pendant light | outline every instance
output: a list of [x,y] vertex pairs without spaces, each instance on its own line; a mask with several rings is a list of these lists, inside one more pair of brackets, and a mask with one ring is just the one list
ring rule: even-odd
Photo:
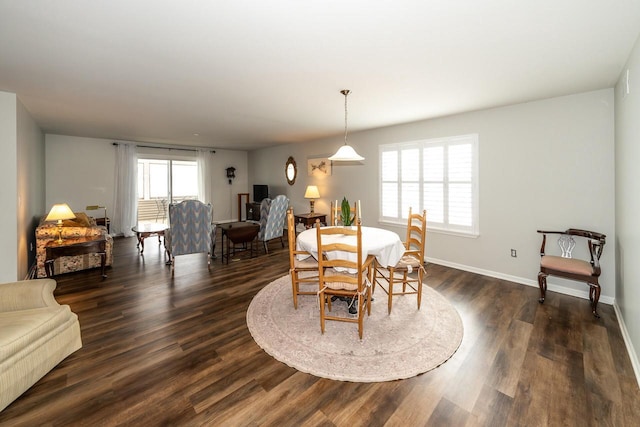
[[329,160],[336,161],[359,161],[364,160],[364,157],[358,155],[356,151],[352,147],[348,145],[347,140],[347,97],[350,92],[351,91],[346,89],[339,92],[344,95],[345,99],[345,131],[344,138],[345,142],[334,155],[328,158]]

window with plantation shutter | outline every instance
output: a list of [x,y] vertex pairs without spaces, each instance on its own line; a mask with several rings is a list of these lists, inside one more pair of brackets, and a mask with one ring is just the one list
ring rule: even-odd
[[379,146],[380,162],[380,181],[381,221],[404,224],[410,207],[415,211],[426,209],[429,229],[476,236],[479,234],[478,217],[478,134],[459,136],[385,145]]

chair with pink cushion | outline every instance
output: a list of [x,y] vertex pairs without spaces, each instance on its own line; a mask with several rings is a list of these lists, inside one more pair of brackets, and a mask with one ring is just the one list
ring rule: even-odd
[[[600,233],[577,229],[569,229],[565,231],[546,231],[538,230],[543,236],[540,253],[541,257],[540,268],[538,279],[541,295],[539,302],[544,303],[547,286],[546,277],[551,275],[578,281],[585,282],[589,285],[589,297],[592,307],[593,316],[600,317],[596,310],[601,291],[598,279],[601,273],[601,268],[599,262],[605,242],[606,236]],[[572,252],[576,244],[575,237],[587,242],[590,260],[572,259]],[[558,235],[558,244],[562,255],[558,256],[545,254],[546,236],[552,234]]]

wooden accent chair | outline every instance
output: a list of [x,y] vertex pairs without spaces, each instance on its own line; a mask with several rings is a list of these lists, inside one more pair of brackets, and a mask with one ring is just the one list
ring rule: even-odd
[[[355,228],[347,227],[320,227],[319,222],[316,222],[318,255],[319,291],[318,295],[320,308],[321,333],[325,332],[325,321],[328,320],[357,323],[359,336],[362,340],[365,302],[368,316],[371,309],[371,272],[375,257],[369,256],[363,260],[362,251],[362,238],[360,221],[358,220]],[[328,315],[325,310],[325,304],[331,312],[331,300],[333,296],[350,298],[353,302],[357,298],[357,317],[343,317],[335,315]],[[344,241],[336,243],[335,238],[341,235],[355,236],[355,246]]]
[[[334,226],[342,224],[341,219],[341,204],[339,201],[336,205],[332,200],[330,210],[330,223],[327,225]],[[359,218],[359,214],[357,208],[357,203],[352,206],[350,206],[352,218],[352,223],[355,224]]]
[[[600,317],[596,310],[601,291],[598,279],[601,273],[601,268],[599,262],[607,237],[601,233],[577,229],[569,229],[565,231],[549,231],[537,230],[543,235],[540,253],[541,258],[538,279],[541,295],[539,302],[544,303],[547,286],[546,277],[551,275],[578,281],[585,282],[589,285],[589,297],[592,307],[592,312],[595,317]],[[572,258],[572,251],[576,244],[574,237],[586,239],[590,256],[589,261]],[[558,242],[561,250],[561,256],[545,255],[546,238],[548,234],[559,234]]]
[[[378,285],[388,296],[388,313],[391,314],[394,295],[417,294],[417,306],[420,310],[421,303],[423,279],[425,274],[424,261],[426,234],[426,210],[423,210],[422,214],[414,214],[410,207],[407,228],[407,237],[404,243],[405,247],[405,253],[399,262],[394,266],[382,266],[376,263],[373,275],[373,286]],[[402,283],[402,290],[395,290],[393,286]],[[417,277],[409,276],[411,272],[417,272]]]
[[[296,238],[295,221],[293,207],[287,210],[287,222],[288,240],[290,267],[289,271],[291,276],[293,301],[294,307],[297,310],[298,295],[317,295],[317,289],[300,291],[300,283],[308,284],[315,283],[317,286],[318,280],[318,262],[313,258],[309,252],[300,250],[296,250]],[[307,258],[299,260],[297,255],[307,255]],[[304,274],[300,278],[300,273]]]

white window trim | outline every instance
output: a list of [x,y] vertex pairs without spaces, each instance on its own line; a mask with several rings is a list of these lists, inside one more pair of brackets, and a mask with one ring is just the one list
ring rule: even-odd
[[[392,151],[398,152],[398,175],[397,180],[399,193],[401,196],[400,187],[402,182],[400,173],[401,165],[401,150],[419,147],[421,154],[423,148],[429,145],[438,144],[449,146],[456,143],[472,143],[472,223],[472,227],[444,226],[440,223],[429,222],[429,213],[427,213],[428,230],[442,234],[476,238],[480,235],[479,216],[479,134],[467,134],[455,136],[388,144],[379,145],[379,216],[378,221],[385,224],[400,225],[406,225],[406,219],[401,218],[407,213],[401,211],[398,217],[386,217],[382,215],[383,193],[382,153]],[[423,209],[424,204],[422,187],[424,183],[422,165],[420,171],[420,197],[420,207],[414,207],[414,211]],[[399,211],[403,201],[399,198],[398,203]]]

